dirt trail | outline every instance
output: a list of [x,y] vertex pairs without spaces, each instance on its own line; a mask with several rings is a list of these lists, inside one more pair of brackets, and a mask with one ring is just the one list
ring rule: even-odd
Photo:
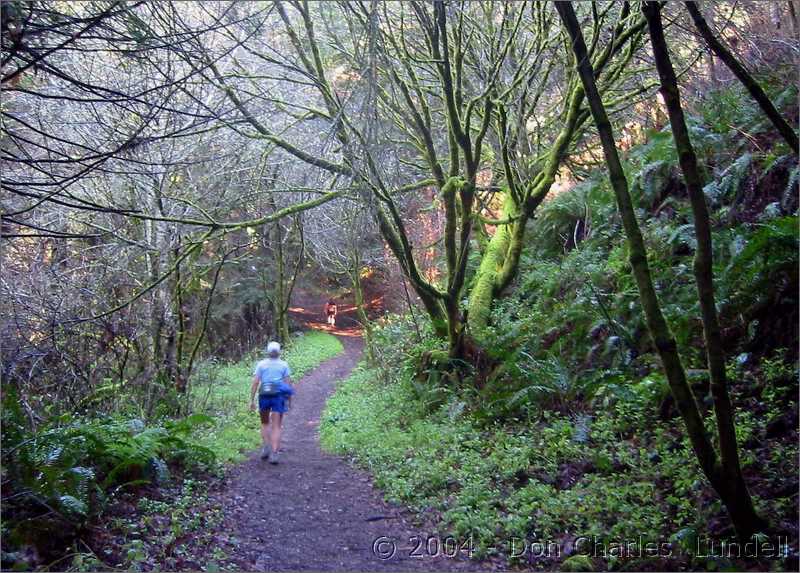
[[[368,474],[353,467],[344,460],[321,451],[318,439],[318,423],[326,400],[338,381],[346,377],[360,358],[363,344],[360,337],[348,333],[339,337],[345,348],[344,353],[322,364],[298,383],[292,410],[285,417],[281,464],[271,465],[260,459],[255,451],[246,462],[232,469],[221,497],[226,522],[233,530],[224,532],[238,539],[240,545],[236,555],[227,556],[242,569],[261,571],[292,570],[396,571],[419,570],[477,570],[485,567],[461,558],[452,559],[444,556],[444,547],[436,547],[436,539],[426,544],[429,533],[417,530],[409,523],[411,516],[403,509],[387,504],[372,486]],[[448,552],[454,550],[450,541]]]

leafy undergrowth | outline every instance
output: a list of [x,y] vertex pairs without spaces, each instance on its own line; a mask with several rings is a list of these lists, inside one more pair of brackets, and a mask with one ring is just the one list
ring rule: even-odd
[[[391,383],[379,382],[378,371],[361,368],[339,387],[327,405],[320,428],[323,448],[350,457],[370,471],[389,500],[405,504],[420,512],[440,513],[442,533],[471,540],[478,556],[502,553],[516,563],[548,569],[557,566],[571,553],[591,553],[590,570],[615,569],[669,570],[676,567],[698,569],[759,568],[782,569],[796,563],[796,483],[798,451],[796,433],[772,437],[751,409],[739,409],[737,419],[744,465],[759,511],[790,539],[790,558],[760,561],[705,557],[697,549],[708,539],[729,536],[728,520],[702,476],[678,418],[660,419],[653,403],[644,397],[616,401],[590,412],[542,411],[527,420],[482,424],[463,412],[456,391],[431,412],[412,380],[403,376]],[[790,367],[773,365],[774,377],[797,376]],[[657,557],[641,557],[647,542],[658,544]],[[765,392],[774,392],[774,386],[766,381]],[[581,565],[573,559],[566,568]]]
[[[212,417],[216,421],[211,428],[199,431],[196,435],[197,440],[212,451],[219,462],[230,462],[242,459],[242,452],[253,449],[260,443],[258,417],[249,411],[250,391],[254,365],[262,357],[257,353],[253,353],[240,362],[218,368],[213,382],[205,385],[199,385],[194,389],[195,409]],[[310,331],[296,338],[286,352],[284,358],[290,365],[293,380],[298,380],[318,365],[343,351],[342,344],[336,337],[324,332]]]
[[[493,304],[490,327],[481,342],[488,367],[454,376],[438,359],[446,347],[425,324],[419,334],[407,317],[389,317],[374,330],[380,368],[356,371],[329,401],[320,427],[323,448],[349,456],[368,469],[389,499],[440,516],[442,533],[471,539],[478,555],[504,554],[519,565],[570,570],[726,570],[796,570],[798,553],[798,297],[797,161],[779,144],[767,152],[748,149],[737,134],[716,133],[695,125],[693,135],[711,179],[705,190],[712,214],[716,290],[743,471],[759,514],[770,522],[759,558],[741,559],[720,544],[734,535],[724,508],[699,469],[646,327],[620,221],[604,170],[596,170],[572,190],[559,194],[541,207],[520,264],[517,289]],[[648,141],[631,149],[625,159],[655,286],[710,433],[715,427],[692,261],[696,245],[691,213],[668,130],[648,134]]]
[[[241,452],[258,445],[258,416],[248,410],[249,390],[256,353],[233,365],[205,364],[192,381],[188,410],[195,413],[183,418],[130,419],[124,412],[96,420],[65,414],[32,434],[25,428],[25,418],[10,391],[3,393],[3,498],[4,502],[2,570],[90,570],[215,569],[214,562],[200,564],[190,561],[196,545],[222,548],[228,540],[212,532],[222,512],[206,493],[223,482],[225,464],[242,458]],[[285,354],[296,379],[344,349],[338,339],[328,333],[312,332],[297,336]],[[214,553],[203,548],[204,555]]]
[[90,539],[75,544],[69,571],[99,571],[200,570],[213,572],[220,569],[213,558],[197,564],[193,556],[198,552],[220,558],[235,551],[235,541],[218,532],[217,528],[222,521],[222,508],[210,493],[224,482],[221,474],[198,474],[192,477],[186,475],[157,487],[150,487],[136,495],[122,496],[108,510],[103,518],[103,527],[95,529]]
[[[250,389],[254,364],[260,359],[260,354],[255,352],[237,363],[220,367],[215,377],[217,381],[208,387],[195,387],[196,399],[200,400],[196,407],[214,420],[213,425],[199,428],[193,437],[212,452],[217,463],[205,473],[159,488],[152,488],[141,497],[131,496],[121,500],[109,513],[108,532],[102,540],[105,564],[112,563],[127,570],[182,569],[213,571],[224,569],[227,555],[235,554],[239,541],[217,530],[222,518],[222,509],[210,492],[224,484],[224,464],[242,460],[245,452],[260,445],[258,416],[249,410]],[[343,346],[337,338],[327,333],[311,331],[297,337],[283,356],[292,369],[292,378],[297,381],[318,365],[343,351]],[[85,554],[86,563],[82,568],[104,567]],[[195,561],[195,555],[212,556],[211,560]]]
[[[479,554],[502,553],[520,564],[574,570],[626,569],[798,569],[798,275],[797,158],[781,143],[759,147],[711,116],[691,119],[692,138],[709,181],[704,190],[711,214],[715,289],[743,471],[759,514],[769,520],[759,558],[739,559],[736,551],[752,552],[752,548],[720,546],[734,534],[726,513],[698,467],[648,331],[630,264],[630,252],[604,168],[590,170],[577,186],[542,203],[524,247],[515,288],[492,304],[489,329],[478,334],[481,352],[474,364],[446,364],[446,343],[434,337],[429,324],[415,329],[407,317],[389,317],[374,329],[380,369],[357,371],[330,399],[321,427],[323,446],[351,457],[371,471],[390,499],[440,515],[443,532],[471,538]],[[693,266],[696,242],[692,212],[668,128],[646,133],[646,140],[626,151],[623,159],[645,244],[655,289],[711,436],[716,430]],[[733,99],[757,132],[764,132],[762,115],[738,96]]]
[[[477,555],[503,554],[520,566],[574,570],[798,570],[798,273],[797,160],[780,143],[767,150],[750,148],[739,134],[693,126],[693,137],[711,181],[704,189],[712,215],[715,285],[742,466],[756,509],[769,523],[758,558],[737,558],[738,546],[721,546],[735,535],[724,508],[699,469],[646,326],[617,209],[603,168],[592,171],[581,183],[542,205],[522,256],[515,290],[493,303],[489,328],[482,336],[482,366],[452,366],[440,361],[446,346],[425,323],[418,332],[408,317],[389,317],[374,329],[379,368],[356,371],[330,398],[320,427],[323,448],[350,457],[370,471],[389,499],[440,517],[441,534],[471,539]],[[692,214],[669,130],[649,133],[647,141],[630,149],[624,158],[658,296],[710,434],[715,427],[693,266],[696,244]]]

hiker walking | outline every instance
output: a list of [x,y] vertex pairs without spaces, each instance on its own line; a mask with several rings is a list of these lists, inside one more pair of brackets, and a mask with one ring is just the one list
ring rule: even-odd
[[286,362],[280,359],[281,348],[279,342],[271,341],[267,347],[268,357],[257,364],[255,369],[251,391],[251,398],[250,409],[255,411],[256,403],[256,393],[258,393],[258,404],[261,423],[262,450],[261,459],[267,459],[272,464],[277,464],[282,428],[283,415],[288,409],[289,402],[294,390],[290,383],[291,370]]
[[338,311],[337,306],[333,298],[330,298],[326,304],[325,309],[326,314],[327,318],[327,323],[332,326],[336,326],[335,325],[336,316]]

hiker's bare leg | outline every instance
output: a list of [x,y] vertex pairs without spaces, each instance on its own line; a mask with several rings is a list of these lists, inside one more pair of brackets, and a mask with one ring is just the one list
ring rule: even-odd
[[271,424],[272,428],[271,437],[271,444],[273,452],[278,452],[282,433],[282,420],[283,414],[276,412],[271,412]]
[[260,431],[262,440],[262,445],[265,446],[270,443],[269,436],[270,436],[269,427],[270,410],[260,410],[261,427]]

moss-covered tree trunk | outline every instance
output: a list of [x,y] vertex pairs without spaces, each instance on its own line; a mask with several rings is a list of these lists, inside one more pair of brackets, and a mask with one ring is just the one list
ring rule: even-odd
[[798,154],[798,135],[785,119],[780,114],[759,84],[746,69],[715,35],[703,17],[695,1],[686,1],[685,5],[697,29],[710,49],[726,65],[745,87],[793,151]]
[[[514,199],[505,205],[502,218],[506,219],[508,214],[513,220],[505,230],[498,229],[486,250],[491,259],[481,266],[470,293],[469,322],[470,332],[480,340],[482,333],[488,325],[492,300],[502,294],[516,277],[523,247],[526,225],[534,216],[536,210],[549,193],[564,159],[589,116],[584,105],[584,89],[580,81],[571,80],[567,83],[563,123],[544,160],[541,170],[527,182],[519,181],[511,165],[508,146],[505,140],[506,126],[505,108],[501,104],[497,109],[499,134],[507,187],[507,198]],[[611,40],[600,47],[596,42],[587,57],[594,63],[594,70],[597,75],[604,73],[604,87],[607,88],[622,77],[625,67],[635,52],[644,28],[643,18],[637,21],[630,18],[630,6],[626,2],[622,7]],[[621,58],[612,64],[612,59],[626,48]]]
[[[761,520],[756,516],[752,501],[742,475],[735,432],[734,415],[728,391],[723,345],[715,301],[713,274],[713,257],[711,225],[700,173],[681,105],[677,80],[669,54],[660,13],[660,5],[656,2],[646,2],[643,7],[648,23],[655,61],[661,84],[661,91],[668,113],[673,135],[692,206],[697,245],[694,261],[694,272],[701,310],[710,380],[719,439],[719,447],[722,469],[720,477],[722,488],[729,490],[728,495],[735,500],[736,510],[744,515],[735,521],[737,530],[742,538],[747,539]],[[740,531],[742,521],[753,525],[749,528]]]
[[492,302],[506,287],[517,273],[523,244],[525,226],[528,219],[525,213],[521,213],[510,193],[506,192],[501,214],[501,224],[498,225],[494,234],[486,245],[469,296],[468,316],[470,329],[475,335],[480,336],[489,323]]
[[740,498],[731,497],[730,483],[720,465],[712,442],[703,424],[703,419],[687,380],[685,371],[678,353],[675,339],[663,315],[650,272],[645,245],[636,217],[627,182],[616,147],[613,131],[597,88],[592,67],[587,55],[583,36],[572,6],[566,2],[558,2],[555,7],[571,39],[578,73],[586,91],[587,100],[600,137],[609,173],[610,182],[614,191],[630,250],[630,261],[639,292],[649,332],[662,361],[668,383],[687,430],[694,451],[703,471],[726,505],[739,535],[748,537],[754,526]]

